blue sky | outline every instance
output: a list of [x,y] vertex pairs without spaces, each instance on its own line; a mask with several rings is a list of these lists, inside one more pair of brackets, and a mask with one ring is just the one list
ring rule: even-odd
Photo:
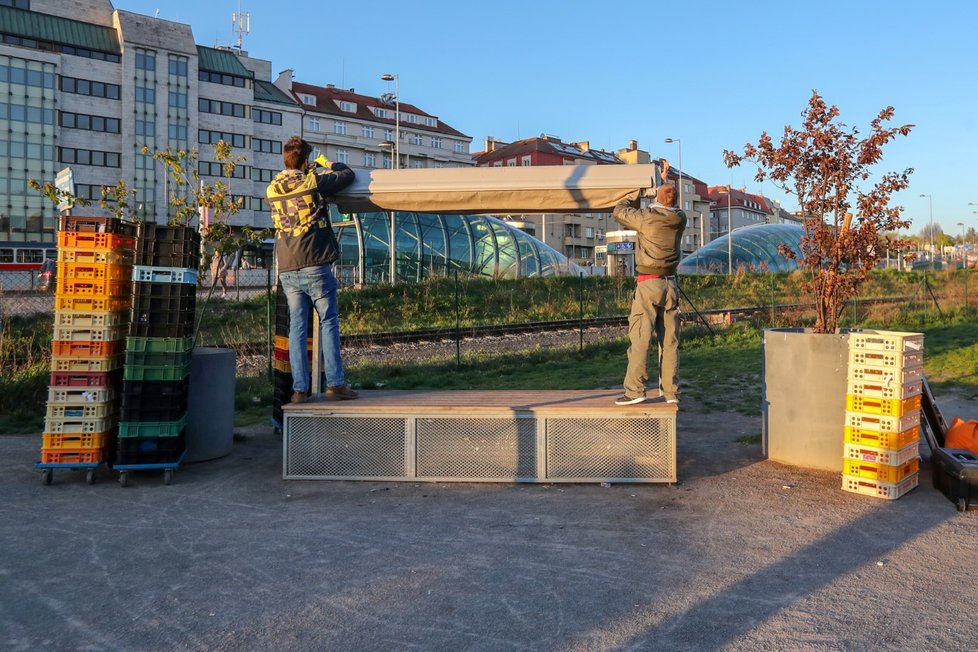
[[[681,139],[684,170],[712,185],[731,183],[779,200],[790,210],[796,203],[769,183],[757,184],[749,168],[727,169],[722,160],[723,149],[738,149],[765,131],[778,136],[786,123],[797,126],[813,88],[841,109],[843,122],[865,128],[884,106],[896,107],[894,124],[915,123],[914,132],[890,145],[879,172],[914,167],[910,189],[897,196],[916,234],[930,219],[927,193],[933,197],[933,221],[954,236],[978,224],[978,186],[975,181],[978,140],[978,3],[969,0],[922,2],[899,0],[700,2],[493,0],[475,2],[435,0],[352,2],[241,0],[240,9],[251,14],[251,34],[243,38],[250,56],[272,60],[273,73],[292,67],[298,81],[321,85],[331,83],[373,96],[389,90],[383,73],[398,73],[401,97],[473,137],[473,151],[480,150],[487,135],[507,141],[548,133],[569,141],[589,140],[592,146],[614,151],[635,138],[641,148],[678,163],[678,146],[662,142],[668,137]],[[197,43],[204,45],[232,45],[231,13],[238,10],[239,0],[114,0],[114,7],[192,25]]]

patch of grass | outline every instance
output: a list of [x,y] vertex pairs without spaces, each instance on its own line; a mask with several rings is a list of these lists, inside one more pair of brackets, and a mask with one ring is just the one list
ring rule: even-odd
[[266,375],[259,376],[237,377],[235,388],[235,411],[234,426],[239,427],[268,422],[272,411],[273,388]]
[[762,433],[758,433],[753,435],[746,435],[736,438],[735,442],[746,445],[757,445],[761,444],[762,440]]

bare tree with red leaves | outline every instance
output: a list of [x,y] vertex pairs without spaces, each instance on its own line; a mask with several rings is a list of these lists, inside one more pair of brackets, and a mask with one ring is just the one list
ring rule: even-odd
[[[770,135],[764,131],[756,145],[747,143],[741,155],[725,149],[724,158],[728,167],[738,166],[745,161],[754,162],[758,168],[755,178],[758,182],[769,179],[786,193],[794,195],[804,216],[804,227],[799,264],[811,274],[805,286],[815,296],[817,316],[814,332],[834,333],[848,300],[855,296],[859,286],[886,255],[887,249],[901,251],[911,248],[912,243],[905,239],[886,239],[883,234],[909,228],[909,222],[901,218],[903,207],[890,205],[891,195],[908,187],[913,168],[908,168],[901,173],[888,172],[872,183],[873,167],[882,159],[884,146],[898,135],[907,136],[915,125],[886,128],[883,124],[893,119],[894,107],[884,108],[872,122],[870,134],[860,139],[858,129],[836,121],[840,110],[835,106],[828,106],[816,90],[812,92],[800,130],[786,125],[780,144],[775,146]],[[783,245],[780,252],[790,258],[796,257]],[[860,183],[871,184],[867,190],[860,188]]]

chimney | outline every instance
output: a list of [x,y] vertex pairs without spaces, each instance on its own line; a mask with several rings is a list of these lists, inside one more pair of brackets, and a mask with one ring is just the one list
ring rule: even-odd
[[336,89],[335,84],[331,84],[326,84],[326,88],[329,89]]
[[272,83],[279,89],[287,93],[291,91],[292,87],[294,69],[285,69],[279,73],[277,79]]
[[633,139],[628,141],[628,150],[631,151],[637,151],[638,147],[638,141]]

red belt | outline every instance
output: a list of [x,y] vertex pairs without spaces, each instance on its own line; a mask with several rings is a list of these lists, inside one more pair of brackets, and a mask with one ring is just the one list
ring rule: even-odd
[[674,278],[674,276],[668,276],[648,274],[641,274],[637,276],[637,282],[639,283],[647,280],[654,279],[667,279]]

